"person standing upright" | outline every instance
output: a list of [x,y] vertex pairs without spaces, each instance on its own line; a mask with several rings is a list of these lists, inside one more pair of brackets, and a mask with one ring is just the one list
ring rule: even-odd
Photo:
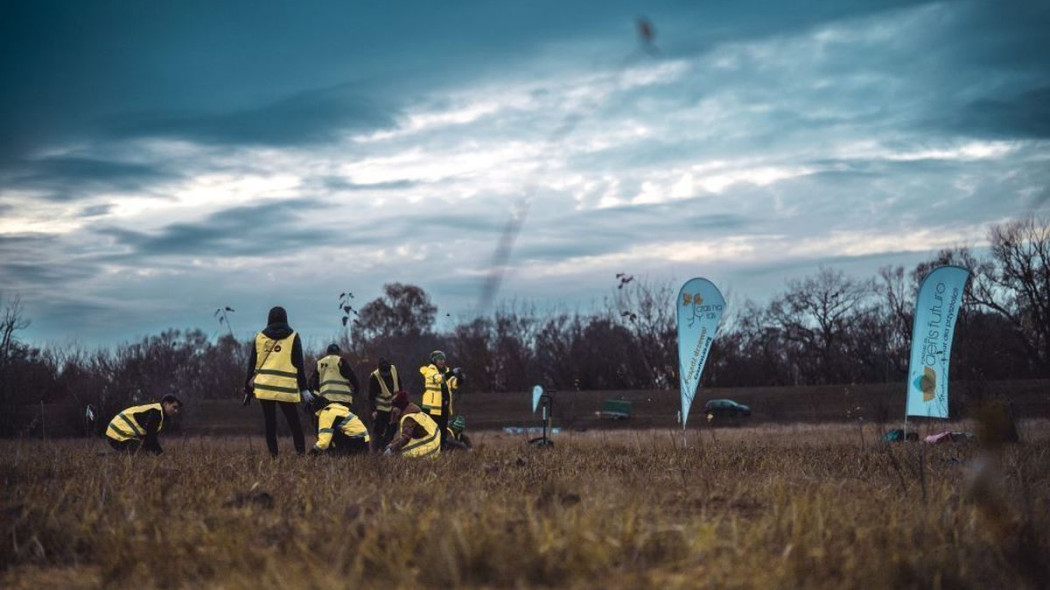
[[326,400],[343,404],[349,408],[353,407],[354,396],[359,389],[359,382],[349,362],[340,356],[340,347],[336,344],[330,344],[327,349],[327,355],[318,360],[316,370],[311,377],[309,383],[310,389],[317,392]]
[[422,366],[419,371],[423,376],[425,388],[422,399],[422,410],[426,413],[438,424],[442,445],[445,441],[449,417],[452,411],[452,396],[458,389],[463,379],[463,374],[460,368],[450,369],[447,365],[446,355],[441,350],[435,350],[430,355],[431,364]]
[[389,443],[397,426],[391,423],[391,403],[395,393],[402,390],[400,379],[395,365],[385,358],[379,358],[377,369],[370,374],[369,383],[369,398],[372,408],[372,422],[377,448],[383,448]]
[[296,453],[305,454],[305,441],[296,405],[305,398],[309,402],[313,398],[309,391],[300,337],[289,325],[285,308],[277,306],[269,311],[267,326],[257,334],[248,362],[248,374],[245,384],[245,391],[260,401],[263,410],[267,445],[271,455],[276,457],[278,453],[276,425],[276,409],[280,408],[292,432]]

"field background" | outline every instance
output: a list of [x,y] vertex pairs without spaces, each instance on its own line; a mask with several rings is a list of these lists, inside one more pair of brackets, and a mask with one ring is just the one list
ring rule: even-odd
[[[752,406],[751,425],[769,424],[862,422],[897,426],[903,422],[904,393],[902,384],[854,384],[833,386],[709,388],[699,389],[690,416],[690,425],[700,426],[702,404],[708,399],[729,398]],[[645,429],[674,427],[680,404],[677,391],[616,390],[612,391],[560,391],[555,394],[555,425],[570,429]],[[261,431],[263,419],[257,403],[243,409],[239,398],[224,400],[191,400],[184,409],[179,426],[167,434],[204,435],[254,435]],[[531,392],[484,393],[468,392],[458,398],[455,411],[466,416],[471,431],[539,425],[539,418],[531,413]],[[974,399],[999,399],[1008,403],[1016,417],[1050,417],[1050,380],[1019,380],[987,382],[952,382],[953,395]],[[81,408],[70,404],[17,407],[23,436],[31,438],[82,436],[85,431]],[[633,403],[633,418],[623,421],[600,420],[596,415],[604,399],[627,399]],[[279,430],[287,435],[283,419],[278,419]],[[941,421],[930,422],[930,429],[940,428]],[[959,410],[961,417],[969,414],[964,404]],[[365,416],[365,408],[359,405],[358,412]]]
[[[1050,421],[1028,420],[1021,423],[1021,445],[879,443],[877,425],[791,424],[691,431],[687,449],[673,429],[566,431],[551,451],[528,447],[523,437],[490,431],[477,433],[478,450],[418,462],[378,456],[337,459],[293,456],[286,438],[278,460],[267,458],[261,437],[173,437],[162,457],[101,455],[102,441],[0,441],[0,586],[7,588],[230,588],[706,588],[1045,588],[1050,575]],[[975,424],[956,423],[954,429],[975,429]]]

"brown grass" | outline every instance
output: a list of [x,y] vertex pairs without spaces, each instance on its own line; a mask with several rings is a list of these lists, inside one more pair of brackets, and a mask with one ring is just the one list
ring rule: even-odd
[[562,435],[553,451],[527,448],[518,436],[478,433],[478,451],[419,463],[378,456],[337,460],[289,455],[268,459],[260,439],[171,439],[162,458],[99,456],[101,442],[0,442],[0,585],[6,588],[532,588],[1046,588],[1050,542],[1050,423],[1025,423],[1025,442],[992,453],[974,445],[878,444],[875,429],[833,425],[741,428],[693,433],[687,449],[674,431],[593,432]]

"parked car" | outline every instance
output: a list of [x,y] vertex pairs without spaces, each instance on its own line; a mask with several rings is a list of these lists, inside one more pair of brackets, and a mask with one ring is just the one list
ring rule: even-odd
[[749,406],[727,399],[714,399],[706,402],[704,406],[704,413],[709,423],[738,423],[744,418],[749,418],[751,415],[751,410]]

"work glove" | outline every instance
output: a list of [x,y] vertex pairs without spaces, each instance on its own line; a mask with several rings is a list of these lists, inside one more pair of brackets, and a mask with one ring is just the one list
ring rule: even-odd
[[308,404],[313,404],[315,399],[315,395],[307,389],[305,389],[300,392],[303,401]]
[[252,398],[254,397],[251,391],[246,390],[243,395],[242,404],[243,407],[247,407],[251,402]]

